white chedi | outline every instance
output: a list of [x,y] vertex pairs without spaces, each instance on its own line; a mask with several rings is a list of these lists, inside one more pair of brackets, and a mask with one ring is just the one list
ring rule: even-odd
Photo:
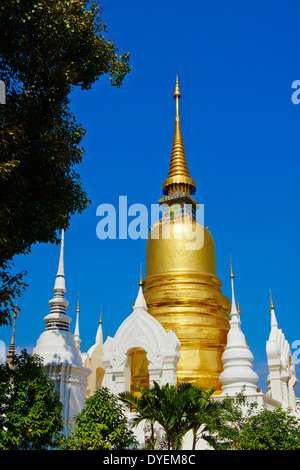
[[45,330],[38,339],[33,352],[42,358],[49,377],[54,381],[56,390],[60,393],[60,399],[63,405],[63,409],[62,416],[66,433],[68,426],[72,422],[74,418],[81,410],[86,398],[87,378],[91,371],[82,366],[82,360],[74,336],[70,331],[69,327],[71,319],[66,313],[66,309],[69,303],[65,298],[64,253],[64,232],[62,232],[59,264],[54,287],[54,297],[49,301],[50,307],[50,313],[44,319],[46,326]]
[[232,396],[242,392],[246,395],[250,395],[257,394],[257,387],[258,375],[254,372],[252,363],[253,361],[253,356],[247,343],[244,335],[241,329],[240,315],[237,309],[235,301],[232,268],[231,270],[231,275],[232,301],[230,317],[230,327],[227,338],[227,343],[222,358],[224,369],[220,376],[220,380],[222,384],[222,392],[226,395]]
[[69,303],[65,296],[66,289],[65,286],[64,263],[64,231],[62,231],[60,253],[58,269],[53,290],[55,295],[49,302],[50,308],[50,312],[44,319],[46,326],[45,331],[39,336],[36,346],[32,352],[43,358],[44,365],[51,364],[72,364],[81,367],[82,363],[79,351],[74,340],[74,335],[70,332],[69,327],[72,318],[66,314],[66,310]]

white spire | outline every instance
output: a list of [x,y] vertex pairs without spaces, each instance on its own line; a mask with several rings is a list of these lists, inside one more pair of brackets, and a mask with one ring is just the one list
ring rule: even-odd
[[[60,393],[60,400],[63,405],[63,411],[62,415],[65,429],[67,433],[74,417],[81,411],[85,401],[87,392],[87,378],[91,371],[82,366],[82,360],[79,348],[74,336],[70,330],[70,326],[71,318],[67,315],[66,310],[69,303],[65,298],[64,255],[64,231],[62,231],[60,253],[58,269],[54,287],[54,297],[49,301],[50,307],[50,313],[43,318],[46,324],[45,330],[38,339],[35,347],[32,352],[43,358],[43,363],[49,376],[54,382],[57,389]],[[79,326],[78,328],[78,337],[79,335]]]
[[61,245],[59,261],[57,274],[54,287],[54,291],[58,291],[59,290],[65,292],[66,292],[65,286],[64,265],[64,230],[62,230],[61,239]]
[[[46,326],[45,330],[37,341],[37,345],[34,352],[44,358],[45,364],[66,362],[78,366],[82,365],[79,348],[74,336],[70,331],[70,326],[71,318],[67,314],[67,307],[70,303],[65,299],[65,295],[64,258],[64,231],[62,231],[60,252],[58,268],[57,274],[54,287],[54,296],[49,302],[50,308],[50,312],[44,319]],[[79,340],[79,325],[78,323],[74,334],[78,335]]]
[[281,329],[279,328],[275,313],[275,309],[272,298],[271,291],[270,289],[270,307],[271,323],[271,327],[268,341],[266,343],[266,347],[268,362],[273,361],[273,362],[277,360],[280,362],[281,346],[283,342],[284,336]]
[[222,383],[222,390],[224,394],[234,395],[243,391],[244,395],[257,394],[256,384],[258,380],[258,376],[253,370],[252,362],[253,360],[253,356],[247,343],[244,335],[241,329],[241,325],[240,316],[236,307],[234,292],[234,288],[232,266],[230,275],[231,281],[232,295],[232,299],[230,327],[227,338],[227,345],[222,356],[224,367],[224,369],[220,376],[220,380]]
[[80,313],[79,304],[79,291],[78,294],[78,299],[76,313],[76,321],[74,333],[74,338],[76,343],[76,347],[79,349],[80,349],[80,345],[81,341],[79,331],[79,311]]
[[61,240],[61,244],[59,260],[58,269],[56,277],[53,292],[54,290],[54,297],[49,301],[50,307],[50,314],[66,314],[66,309],[69,303],[65,298],[65,294],[66,290],[65,286],[64,265],[64,230],[62,230]]
[[103,345],[103,339],[102,322],[102,304],[101,306],[100,317],[99,324],[96,336],[96,338],[95,342],[98,343],[102,343]]
[[147,307],[143,292],[142,287],[140,284],[139,288],[138,295],[135,301],[133,308],[134,310],[138,308],[142,308],[147,309]]
[[133,308],[133,310],[137,309],[142,308],[147,310],[147,307],[143,292],[142,285],[142,265],[141,263],[140,270],[140,275],[139,288],[138,295],[135,301]]
[[274,328],[278,330],[278,325],[275,313],[275,309],[272,298],[271,291],[270,289],[270,305],[271,323],[271,331]]
[[230,258],[230,270],[231,288],[232,293],[231,310],[231,317],[237,315],[239,316],[238,313],[235,300],[234,289],[234,283],[233,281],[234,277],[232,268],[232,264],[231,255]]

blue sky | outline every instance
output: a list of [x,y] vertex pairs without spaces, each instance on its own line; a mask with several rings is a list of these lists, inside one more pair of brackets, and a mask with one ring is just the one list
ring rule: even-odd
[[[102,5],[109,38],[116,42],[121,52],[130,51],[132,70],[119,90],[111,87],[107,76],[102,78],[88,91],[76,90],[72,95],[71,107],[77,119],[88,132],[84,140],[85,158],[77,170],[93,204],[84,213],[73,217],[70,228],[65,235],[65,251],[66,297],[69,301],[68,313],[73,319],[70,331],[74,330],[77,295],[80,291],[80,330],[82,351],[86,351],[94,342],[102,304],[104,337],[115,334],[117,328],[130,312],[138,290],[140,263],[144,265],[146,240],[99,240],[96,235],[97,218],[96,209],[100,204],[109,203],[118,206],[119,195],[127,196],[128,204],[141,203],[150,208],[162,195],[162,183],[167,176],[174,128],[175,104],[173,97],[176,74],[178,72],[181,92],[180,108],[181,126],[190,175],[197,183],[196,199],[205,207],[205,225],[210,227],[216,246],[218,276],[223,283],[222,292],[230,298],[229,259],[232,255],[235,278],[235,290],[241,306],[242,328],[254,356],[254,367],[260,378],[259,386],[266,392],[266,361],[265,344],[270,332],[269,291],[271,287],[278,322],[290,344],[300,339],[299,308],[300,223],[299,218],[299,158],[300,106],[292,103],[292,81],[300,79],[299,29],[300,5],[297,1],[262,0],[249,2],[231,1],[171,1],[103,0]],[[17,321],[16,346],[31,349],[44,329],[44,317],[48,312],[58,263],[59,247],[55,245],[35,245],[30,255],[16,258],[16,269],[28,269],[28,290],[18,303],[21,310]],[[8,346],[11,336],[11,327],[1,327],[0,337]],[[300,365],[295,366],[300,379]]]

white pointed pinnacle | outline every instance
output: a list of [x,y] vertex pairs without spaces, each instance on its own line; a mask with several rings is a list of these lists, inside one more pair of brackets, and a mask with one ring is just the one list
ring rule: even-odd
[[252,362],[253,360],[253,356],[247,343],[241,328],[240,316],[236,307],[234,293],[232,266],[230,275],[232,291],[232,300],[230,327],[227,337],[227,343],[222,358],[224,369],[220,376],[220,380],[222,383],[222,393],[231,395],[241,392],[244,387],[244,394],[256,394],[256,383],[258,380],[258,376],[253,370]]
[[139,289],[137,297],[133,306],[133,311],[137,310],[141,308],[147,311],[147,307],[143,292],[142,285],[142,264],[141,262],[140,268],[140,272]]
[[102,322],[102,304],[101,306],[100,317],[98,329],[97,330],[95,342],[103,344],[103,339]]
[[270,305],[271,323],[271,328],[273,328],[273,327],[278,329],[278,325],[275,313],[275,308],[273,302],[271,292],[271,288],[270,291]]
[[62,230],[61,239],[61,244],[59,261],[57,274],[54,287],[54,291],[61,291],[66,292],[65,286],[64,265],[64,230]]
[[76,321],[74,333],[74,337],[76,344],[77,348],[80,349],[80,345],[81,341],[79,331],[79,311],[80,313],[79,304],[79,291],[78,293],[78,299],[76,313]]
[[61,241],[60,255],[59,260],[58,269],[53,290],[54,292],[54,298],[49,301],[50,307],[50,313],[61,313],[66,314],[66,309],[69,303],[65,298],[65,294],[66,290],[65,286],[64,265],[64,230],[62,230]]
[[141,284],[139,287],[138,295],[134,304],[133,310],[140,308],[147,309],[146,301],[145,300]]
[[231,317],[232,319],[232,315],[238,315],[238,313],[235,300],[234,289],[234,283],[233,281],[234,277],[232,268],[232,264],[231,255],[230,257],[230,270],[231,288],[232,293],[231,310]]

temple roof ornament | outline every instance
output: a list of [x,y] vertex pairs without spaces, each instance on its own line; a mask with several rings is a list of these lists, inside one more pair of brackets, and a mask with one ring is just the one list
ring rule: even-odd
[[78,297],[76,313],[76,321],[74,333],[74,337],[76,344],[77,348],[80,349],[81,339],[80,340],[79,327],[79,315],[80,311],[79,304],[79,291],[78,293]]
[[54,286],[54,297],[49,301],[50,309],[50,313],[43,318],[46,324],[45,330],[40,336],[34,349],[34,352],[44,358],[44,364],[62,363],[66,363],[81,367],[81,357],[73,335],[70,331],[70,327],[71,317],[68,316],[66,310],[69,302],[65,297],[66,288],[65,286],[64,263],[64,231],[62,229],[60,253],[57,273]]
[[16,303],[13,316],[13,329],[11,341],[9,349],[7,356],[7,363],[11,363],[14,355],[15,353],[15,334],[16,324],[16,320],[18,317],[18,313],[17,315],[18,309],[17,303]]
[[194,180],[190,176],[187,164],[182,136],[181,132],[179,112],[179,100],[181,96],[178,81],[178,76],[177,74],[174,96],[176,103],[175,129],[174,133],[168,177],[163,184],[163,194],[167,195],[177,190],[186,192],[188,194],[194,194],[196,190],[196,185]]
[[234,277],[232,269],[232,263],[231,263],[230,273],[232,296],[230,318],[230,329],[227,338],[227,343],[222,358],[224,369],[220,376],[220,380],[222,383],[222,392],[231,396],[238,393],[242,392],[246,395],[252,395],[257,393],[257,389],[256,384],[258,380],[258,376],[253,370],[253,356],[247,343],[241,328],[240,314],[236,306],[234,290]]

